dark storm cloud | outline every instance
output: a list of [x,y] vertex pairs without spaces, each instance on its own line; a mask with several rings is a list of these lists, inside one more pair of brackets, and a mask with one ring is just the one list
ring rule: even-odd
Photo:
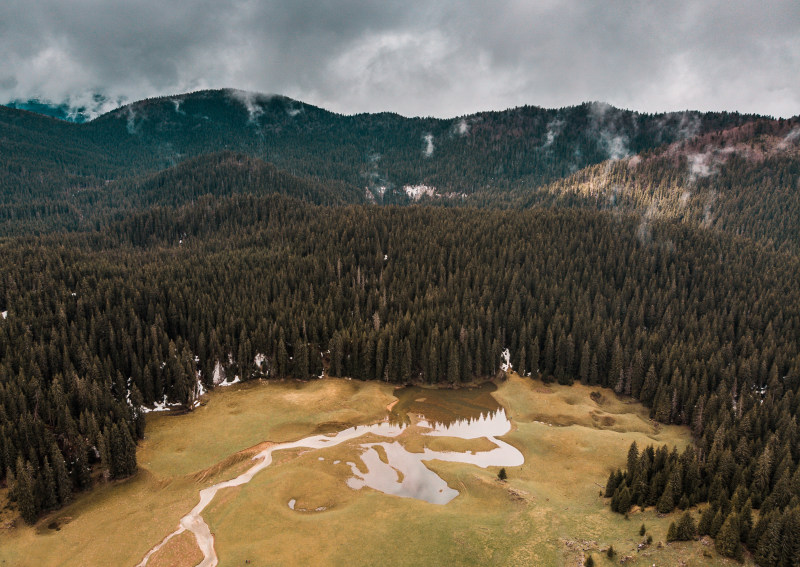
[[800,113],[800,6],[799,2],[687,1],[682,2],[532,1],[370,2],[350,0],[335,2],[234,0],[229,2],[194,0],[175,2],[133,0],[126,3],[90,0],[6,0],[0,8],[0,100],[37,97],[84,103],[93,92],[104,92],[113,102],[205,88],[228,87],[284,94],[342,112],[393,110],[402,114],[447,116],[525,104],[560,106],[598,99],[636,110],[725,109],[788,116]]

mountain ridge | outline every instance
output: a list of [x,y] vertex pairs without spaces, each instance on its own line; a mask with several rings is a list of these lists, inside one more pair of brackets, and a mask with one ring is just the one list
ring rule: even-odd
[[[334,199],[329,191],[306,192],[315,203],[325,193],[324,202],[402,204],[424,201],[445,203],[466,201],[479,206],[585,206],[603,208],[623,205],[627,211],[649,217],[662,213],[652,198],[632,197],[637,184],[661,185],[665,174],[677,189],[668,196],[670,207],[679,208],[688,185],[705,184],[732,160],[769,134],[770,151],[758,154],[769,160],[796,146],[792,132],[800,121],[730,113],[681,112],[646,114],[620,109],[604,103],[589,103],[557,109],[524,106],[502,111],[487,111],[449,119],[404,117],[393,113],[342,115],[284,96],[225,89],[156,97],[124,105],[83,124],[73,124],[19,110],[0,108],[0,147],[7,159],[0,173],[0,233],[84,227],[104,221],[87,204],[96,198],[106,203],[105,212],[126,210],[131,202],[153,203],[159,200],[131,200],[115,190],[124,185],[129,193],[143,179],[188,161],[214,178],[215,156],[204,166],[202,156],[230,152],[270,164],[292,177],[338,185],[343,197]],[[772,195],[757,197],[756,201],[770,201],[767,212],[758,213],[777,229],[774,236],[733,222],[734,230],[797,244],[796,221],[787,221]],[[725,191],[713,188],[714,196],[689,201],[690,221],[703,223],[703,211],[725,200]],[[661,163],[662,177],[636,173],[632,181],[620,172],[622,165],[648,168],[652,160],[664,160],[672,154],[674,164]],[[212,179],[204,189],[201,175],[193,174],[198,190],[215,194]],[[225,191],[249,193],[246,179],[242,178]],[[746,200],[752,201],[758,188],[752,185],[746,188]],[[600,192],[613,202],[597,201]],[[725,204],[734,211],[741,201]],[[677,179],[688,174],[692,182]]]

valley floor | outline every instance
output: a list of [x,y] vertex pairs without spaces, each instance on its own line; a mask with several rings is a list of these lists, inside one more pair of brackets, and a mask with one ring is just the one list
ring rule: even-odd
[[[345,482],[353,474],[346,462],[360,463],[360,439],[313,451],[301,449],[275,452],[273,463],[245,485],[220,491],[202,515],[213,532],[220,565],[337,565],[580,565],[585,552],[593,555],[597,565],[612,564],[602,553],[611,543],[628,565],[734,565],[702,542],[665,544],[667,527],[678,515],[660,518],[652,511],[630,513],[629,519],[611,512],[600,494],[611,469],[624,466],[629,443],[676,445],[680,451],[690,440],[688,429],[651,423],[645,408],[608,390],[580,386],[546,385],[511,374],[492,394],[506,410],[515,428],[503,438],[526,456],[523,466],[507,468],[508,481],[497,481],[498,467],[481,468],[467,464],[432,461],[427,465],[461,494],[446,505],[387,495],[368,488],[353,491]],[[266,441],[283,442],[382,420],[394,398],[392,385],[336,379],[308,382],[247,383],[211,393],[204,406],[187,415],[150,414],[146,438],[138,450],[140,472],[131,479],[96,489],[33,527],[17,527],[0,532],[0,566],[136,565],[154,545],[175,529],[179,520],[196,504],[199,490],[244,472]],[[181,567],[197,564],[203,555],[186,532],[153,555],[148,565]],[[464,440],[416,435],[409,427],[407,448],[465,451]],[[653,537],[653,544],[637,553],[642,522]],[[489,449],[477,439],[474,450]]]

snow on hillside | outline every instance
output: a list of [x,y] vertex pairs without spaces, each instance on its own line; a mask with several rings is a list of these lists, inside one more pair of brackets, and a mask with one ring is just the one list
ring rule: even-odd
[[403,187],[403,190],[408,196],[411,200],[416,201],[420,200],[424,196],[433,197],[436,191],[435,187],[428,186],[423,184],[418,185],[407,185]]

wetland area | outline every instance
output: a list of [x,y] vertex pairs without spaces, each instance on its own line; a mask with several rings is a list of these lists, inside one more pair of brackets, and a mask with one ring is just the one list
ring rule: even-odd
[[[654,425],[645,408],[606,389],[547,385],[511,374],[502,382],[458,390],[411,387],[397,389],[383,383],[333,379],[306,382],[246,383],[211,393],[202,407],[186,415],[150,414],[146,439],[139,448],[140,471],[134,478],[99,488],[33,527],[19,526],[0,535],[0,565],[144,565],[151,566],[234,565],[421,565],[550,565],[577,564],[586,552],[604,562],[601,552],[611,544],[634,565],[671,564],[728,564],[700,542],[662,545],[671,517],[660,518],[652,511],[633,511],[629,520],[611,512],[599,492],[612,468],[623,466],[629,443],[676,445],[680,451],[691,439],[686,428]],[[654,546],[637,553],[638,527],[644,522],[655,539]],[[508,480],[497,479],[500,467],[507,468]]]

